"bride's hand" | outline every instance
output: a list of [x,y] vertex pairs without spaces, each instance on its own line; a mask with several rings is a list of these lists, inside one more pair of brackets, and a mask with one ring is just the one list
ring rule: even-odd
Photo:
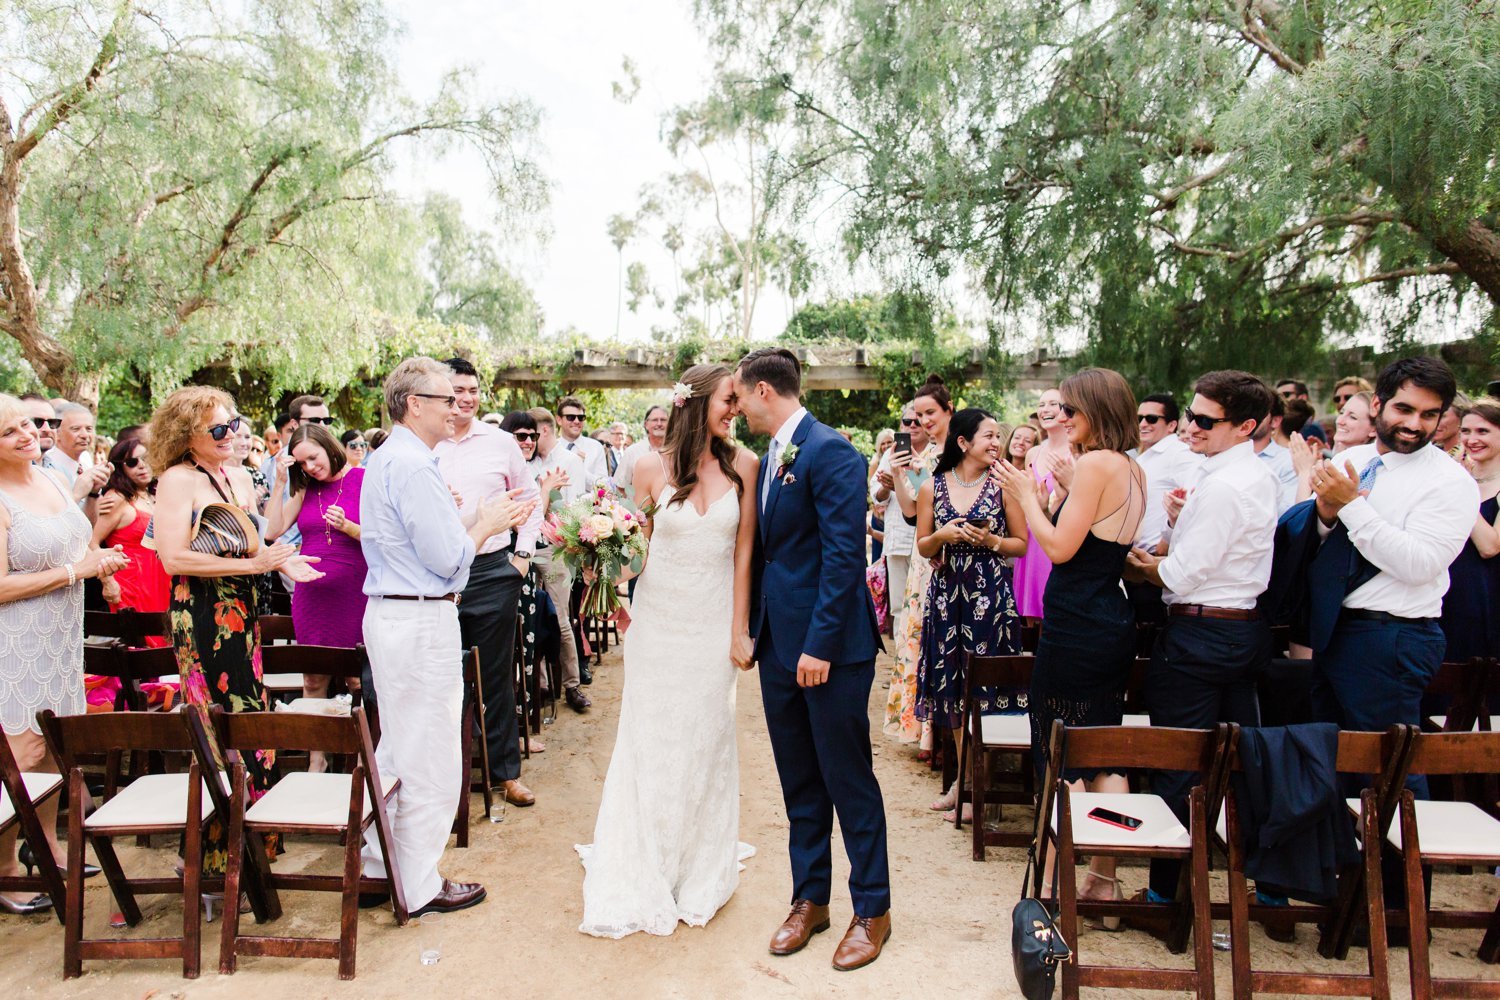
[[731,659],[735,667],[743,671],[752,669],[754,665],[754,644],[747,633],[739,633],[732,639]]

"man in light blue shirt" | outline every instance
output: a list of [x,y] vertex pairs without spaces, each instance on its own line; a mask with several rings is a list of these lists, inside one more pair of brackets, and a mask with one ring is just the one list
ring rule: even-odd
[[[361,545],[368,569],[363,591],[369,596],[363,626],[374,685],[381,707],[382,737],[376,753],[381,776],[402,782],[390,809],[394,857],[411,915],[472,907],[486,898],[483,885],[451,882],[437,872],[465,780],[459,730],[463,697],[462,646],[457,605],[477,549],[489,539],[525,521],[533,505],[515,502],[516,490],[481,503],[472,528],[464,529],[453,497],[440,474],[434,447],[453,434],[456,409],[449,368],[428,357],[403,360],[385,382],[385,405],[396,427],[366,465],[361,500]],[[377,839],[368,835],[363,855],[366,875],[383,879],[388,870]],[[379,896],[362,900],[370,906],[384,901]]]
[[1266,462],[1278,480],[1277,516],[1292,506],[1296,499],[1298,477],[1292,463],[1290,452],[1273,438],[1285,414],[1285,404],[1282,398],[1272,394],[1273,403],[1269,417],[1261,423],[1252,440],[1257,454],[1261,461]]

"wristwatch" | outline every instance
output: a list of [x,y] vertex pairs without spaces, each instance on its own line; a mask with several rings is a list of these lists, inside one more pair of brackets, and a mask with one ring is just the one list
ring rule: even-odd
[[517,550],[513,553],[515,557],[528,561],[532,560],[534,554],[529,551]]

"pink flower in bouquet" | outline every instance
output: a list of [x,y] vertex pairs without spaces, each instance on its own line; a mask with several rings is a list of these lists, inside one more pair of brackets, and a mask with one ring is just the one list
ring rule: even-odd
[[591,520],[581,522],[578,533],[580,542],[590,545],[597,543],[598,537]]
[[559,530],[559,521],[555,514],[545,519],[540,526],[540,532],[550,545],[559,546],[564,545],[564,540]]

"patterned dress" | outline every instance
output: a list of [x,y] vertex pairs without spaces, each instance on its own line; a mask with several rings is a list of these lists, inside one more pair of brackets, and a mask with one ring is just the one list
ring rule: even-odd
[[[891,596],[904,601],[904,614],[898,618],[899,626],[894,642],[895,661],[885,714],[884,731],[886,735],[904,742],[917,742],[921,737],[922,723],[916,714],[917,700],[917,679],[927,592],[932,570],[931,561],[920,557],[914,543],[909,561],[905,594]],[[940,454],[940,447],[931,442],[925,450],[914,458],[908,475],[915,489],[930,476]],[[898,504],[894,516],[902,516]]]
[[[1020,628],[1010,571],[1003,556],[965,542],[945,545],[940,563],[930,576],[918,672],[918,715],[939,727],[962,728],[966,682],[962,659],[964,651],[977,655],[1012,655],[1020,652]],[[956,510],[949,492],[948,474],[934,479],[934,523],[939,526],[959,518],[993,518],[995,534],[1003,536],[1007,528],[999,484],[988,476],[967,512]],[[1026,708],[1026,693],[984,688],[979,691],[981,713],[992,714]]]
[[[268,707],[263,681],[259,623],[257,609],[259,576],[206,577],[173,575],[169,617],[185,706],[202,713],[206,725],[210,704],[231,712],[265,711]],[[276,780],[275,750],[260,750],[244,757],[252,802],[260,798]],[[223,826],[217,818],[211,823],[204,849],[204,874],[222,875],[227,857]],[[276,857],[279,837],[266,837],[268,857]],[[221,552],[228,558],[243,558],[248,552]],[[200,534],[189,546],[197,551],[205,536]],[[195,527],[200,510],[193,513]]]

